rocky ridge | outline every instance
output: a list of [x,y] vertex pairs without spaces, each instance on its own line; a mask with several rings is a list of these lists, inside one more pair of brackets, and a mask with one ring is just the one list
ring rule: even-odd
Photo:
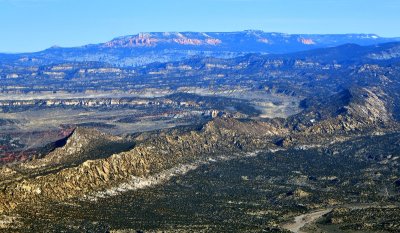
[[78,127],[67,137],[50,144],[43,147],[43,151],[51,151],[44,155],[38,155],[26,161],[13,165],[3,166],[1,169],[0,185],[7,184],[14,181],[53,173],[69,167],[74,167],[87,160],[91,159],[108,157],[114,153],[130,149],[135,144],[131,141],[120,137],[109,135],[94,129]]
[[[29,170],[43,167],[59,165],[63,165],[71,163],[76,163],[80,161],[90,159],[94,151],[97,150],[101,153],[106,153],[105,147],[110,146],[115,146],[116,143],[123,143],[124,139],[120,137],[109,135],[94,129],[78,127],[72,132],[70,136],[62,140],[66,140],[65,145],[54,150],[42,158],[38,158],[28,162],[22,163],[18,168],[25,169],[29,169]],[[95,157],[99,157],[101,155],[95,155]]]
[[[78,198],[114,186],[127,180],[133,176],[143,177],[171,168],[177,164],[183,164],[208,155],[225,153],[230,154],[235,152],[252,151],[256,149],[264,149],[273,146],[271,138],[286,133],[285,129],[267,123],[257,122],[250,122],[244,123],[230,118],[216,118],[199,131],[191,131],[182,135],[168,134],[146,140],[129,151],[115,154],[107,158],[94,160],[87,160],[78,166],[64,169],[59,172],[22,180],[4,187],[0,204],[2,212],[12,210],[22,203],[32,203],[42,200],[64,201],[73,198]],[[64,151],[70,150],[67,145]]]
[[[284,121],[280,120],[257,121],[251,120],[240,120],[225,116],[215,118],[198,130],[192,130],[185,132],[173,130],[151,135],[139,140],[134,148],[124,152],[118,152],[99,158],[97,153],[92,157],[79,157],[78,164],[38,176],[21,178],[16,182],[3,184],[0,201],[1,211],[6,212],[26,203],[34,203],[42,201],[66,201],[70,199],[79,198],[114,187],[128,181],[133,177],[143,177],[150,176],[174,167],[180,164],[188,164],[200,159],[223,154],[229,155],[234,153],[251,152],[257,150],[271,150],[309,145],[322,146],[330,144],[333,138],[337,140],[345,140],[369,132],[389,132],[398,127],[390,116],[385,103],[385,99],[378,90],[359,89],[341,94],[344,99],[342,103],[335,107],[336,111],[325,117],[327,113],[323,111],[319,112],[312,108]],[[102,145],[108,145],[102,139],[105,135],[88,131],[77,129],[65,146],[56,150],[46,157],[21,166],[27,170],[50,164],[59,164],[71,159],[68,155],[79,154],[89,144],[91,148],[99,146],[92,142],[94,138]],[[322,119],[307,120],[307,114],[323,114]],[[10,176],[17,172],[9,168],[2,171]],[[290,124],[297,119],[297,126],[291,129]],[[107,141],[120,140],[113,137]]]

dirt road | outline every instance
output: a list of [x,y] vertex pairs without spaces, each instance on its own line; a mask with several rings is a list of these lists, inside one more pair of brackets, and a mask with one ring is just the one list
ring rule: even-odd
[[300,229],[306,225],[314,222],[325,214],[329,213],[332,209],[325,209],[319,211],[305,214],[295,217],[294,223],[290,223],[283,225],[283,228],[290,231],[297,233],[305,233]]

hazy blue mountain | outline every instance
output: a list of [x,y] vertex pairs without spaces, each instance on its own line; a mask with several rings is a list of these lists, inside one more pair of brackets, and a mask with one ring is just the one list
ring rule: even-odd
[[4,63],[16,63],[29,65],[36,64],[49,64],[70,61],[97,61],[110,63],[115,65],[130,66],[135,66],[144,65],[155,62],[165,62],[181,60],[196,56],[203,56],[222,58],[232,58],[249,53],[276,54],[280,54],[298,52],[312,49],[332,47],[345,44],[370,45],[389,42],[400,41],[400,38],[383,38],[373,34],[353,34],[333,35],[299,34],[269,33],[261,31],[248,30],[240,32],[212,32],[208,33],[194,32],[171,32],[143,33],[115,38],[109,42],[98,44],[94,44],[71,48],[53,47],[36,53],[14,54],[4,54],[0,55],[0,61]]

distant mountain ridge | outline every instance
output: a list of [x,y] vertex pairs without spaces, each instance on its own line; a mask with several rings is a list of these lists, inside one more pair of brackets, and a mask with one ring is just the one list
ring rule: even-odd
[[[149,47],[178,46],[182,45],[199,47],[206,46],[248,52],[283,53],[292,52],[290,46],[320,47],[333,46],[349,43],[353,43],[361,45],[368,45],[378,43],[382,43],[394,41],[400,41],[400,38],[382,38],[375,34],[333,34],[329,35],[315,34],[298,34],[272,33],[254,30],[249,30],[240,32],[161,32],[141,33],[133,35],[118,37],[105,43],[99,45],[106,48],[126,48]],[[278,47],[284,45],[290,45],[286,52],[282,47]]]
[[280,54],[304,51],[312,49],[332,47],[350,43],[364,46],[390,42],[400,41],[400,38],[384,38],[374,34],[334,34],[330,35],[310,34],[298,34],[270,33],[254,30],[248,30],[239,32],[164,32],[142,33],[135,35],[123,36],[104,43],[87,45],[73,48],[52,47],[43,51],[34,53],[12,54],[0,54],[0,62],[27,65],[38,64],[43,65],[63,62],[80,61],[89,61],[104,62],[120,66],[135,66],[146,65],[155,62],[164,62],[177,61],[197,56],[203,57],[232,58],[250,53],[273,54]]

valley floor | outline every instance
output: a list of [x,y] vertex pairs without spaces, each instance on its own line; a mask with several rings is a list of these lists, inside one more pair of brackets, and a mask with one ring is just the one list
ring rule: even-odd
[[[330,221],[320,222],[320,217],[347,206],[345,211],[368,211],[374,208],[381,214],[381,218],[372,218],[367,222],[360,221],[358,227],[347,226],[343,232],[356,232],[365,230],[371,232],[396,232],[396,225],[385,225],[384,221],[400,220],[398,215],[390,216],[400,210],[398,206],[387,212],[384,207],[375,207],[367,208],[370,202],[375,206],[399,205],[399,189],[389,180],[400,173],[396,164],[378,164],[373,161],[365,161],[341,154],[332,155],[318,148],[304,150],[300,149],[292,149],[273,152],[260,152],[256,155],[225,155],[218,159],[200,163],[180,173],[173,170],[172,174],[159,182],[155,182],[142,188],[126,189],[115,195],[104,195],[94,199],[78,199],[67,202],[45,203],[43,205],[18,208],[12,224],[16,229],[2,229],[6,232],[31,232],[35,231],[56,232],[101,232],[108,229],[114,232],[135,232],[139,230],[146,232],[258,232],[262,230],[274,232],[283,232],[287,229],[293,232],[317,232],[315,226],[317,220],[322,232],[342,232],[334,229],[340,229],[341,224],[349,223]],[[396,147],[389,145],[400,136],[388,135],[362,141],[368,144],[375,139],[383,144],[375,148],[387,147],[388,153],[397,151]],[[340,148],[354,150],[341,143],[328,149]],[[352,212],[353,218],[363,218],[362,212]],[[389,196],[379,192],[383,186],[388,188]],[[294,224],[284,225],[294,219]]]

